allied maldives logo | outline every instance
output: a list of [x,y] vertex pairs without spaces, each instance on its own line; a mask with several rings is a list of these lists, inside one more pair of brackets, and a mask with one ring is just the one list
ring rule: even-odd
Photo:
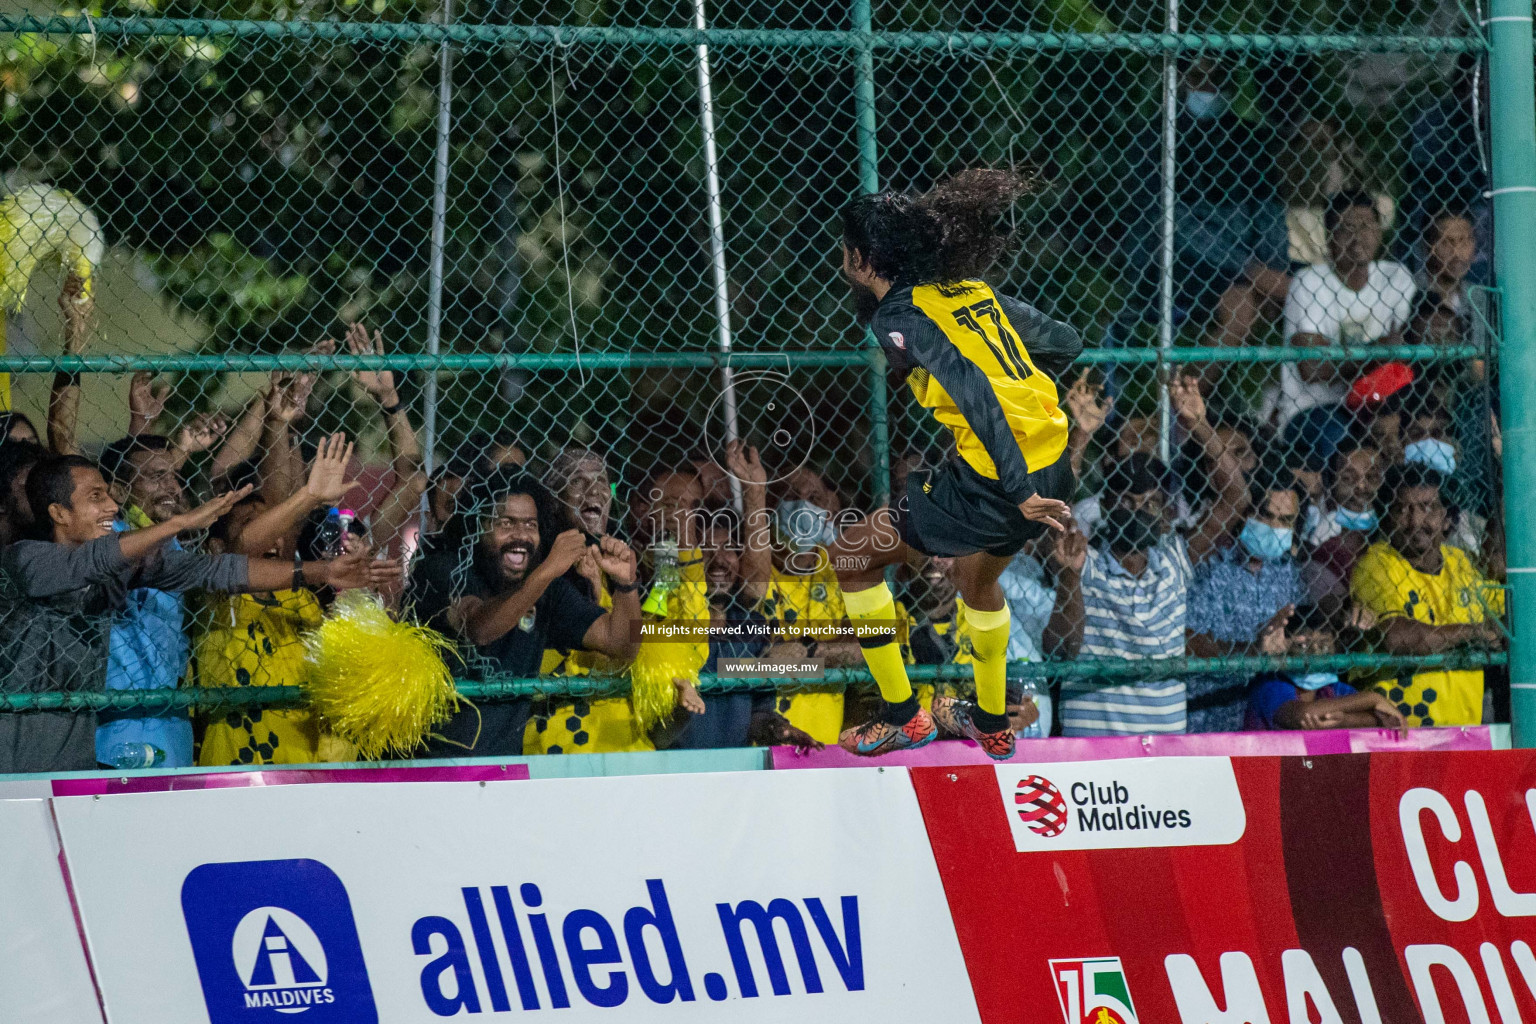
[[189,873],[182,887],[182,907],[211,1024],[259,1024],[264,1021],[289,1021],[298,1024],[377,1024],[378,1017],[349,900],[342,881],[329,867],[317,861],[301,859],[200,865]]
[[1018,781],[1014,796],[1016,811],[1020,819],[1031,832],[1046,838],[1058,836],[1067,828],[1070,812],[1063,796],[1054,784],[1042,776],[1032,774]]

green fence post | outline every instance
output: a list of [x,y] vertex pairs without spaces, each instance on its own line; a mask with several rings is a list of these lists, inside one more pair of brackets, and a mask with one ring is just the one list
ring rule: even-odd
[[1490,48],[1490,114],[1492,145],[1492,192],[1495,221],[1495,270],[1502,295],[1501,408],[1504,443],[1503,468],[1512,634],[1509,664],[1512,695],[1513,743],[1522,747],[1536,746],[1536,574],[1536,521],[1519,505],[1536,487],[1536,97],[1533,92],[1532,0],[1492,0],[1488,25]]
[[[857,50],[855,93],[855,104],[861,187],[866,192],[876,192],[879,188],[876,109],[874,73],[871,0],[852,0],[852,29],[862,37]],[[886,381],[886,362],[871,334],[865,342],[873,347],[870,369],[870,441],[872,461],[874,498],[873,507],[883,505],[890,495],[890,448],[888,414],[888,391]]]

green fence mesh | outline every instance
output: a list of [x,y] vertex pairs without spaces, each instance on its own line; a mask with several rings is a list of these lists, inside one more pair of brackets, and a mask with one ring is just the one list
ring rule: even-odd
[[[991,282],[1077,329],[1087,351],[1058,389],[1071,419],[1077,521],[1090,544],[1077,625],[1060,618],[1074,555],[1033,544],[1009,571],[1017,681],[1057,701],[1185,671],[1191,728],[1240,728],[1243,686],[1260,666],[1299,675],[1332,665],[1373,681],[1414,724],[1482,719],[1481,672],[1411,674],[1412,660],[1456,647],[1462,665],[1498,661],[1501,556],[1497,357],[1481,11],[1468,0],[1210,0],[800,4],[795,2],[162,3],[138,0],[77,9],[0,11],[0,157],[9,219],[4,288],[19,303],[4,321],[10,403],[49,445],[94,457],[133,429],[169,437],[168,467],[130,455],[123,497],[155,519],[174,504],[177,477],[193,501],[250,480],[273,502],[300,484],[319,439],[341,430],[359,444],[346,500],[378,549],[406,555],[445,523],[461,481],[489,463],[520,462],[569,491],[589,523],[640,545],[653,490],[710,509],[738,501],[724,449],[737,434],[761,451],[769,503],[869,510],[947,455],[948,435],[911,403],[854,317],[839,267],[838,211],[851,195],[876,186],[920,191],[965,166],[1027,167],[1037,185],[1009,215],[1020,245]],[[309,596],[190,601],[185,687],[293,686],[305,682],[299,637],[321,614]],[[1244,657],[1219,675],[1125,662],[1126,634],[1167,611],[1123,590],[1112,613],[1094,603],[1149,523],[1167,557],[1188,560],[1188,654]],[[913,657],[964,684],[968,648],[945,563],[916,560],[893,577],[913,629]],[[146,668],[128,695],[102,697],[97,676],[29,678],[15,665],[3,683],[12,707],[216,703],[221,695],[166,690]],[[620,675],[465,684],[467,693],[623,693]],[[1293,530],[1295,556],[1257,569],[1241,536],[1247,521]],[[232,715],[218,757],[274,757],[254,710]],[[1456,549],[1432,586],[1406,550],[1433,534]],[[54,304],[82,242],[93,306]],[[1444,472],[1435,510],[1411,486],[1390,495],[1406,464]],[[1404,616],[1467,633],[1428,647],[1384,621]],[[829,668],[863,668],[853,645],[823,645]],[[1283,641],[1264,628],[1283,606],[1297,607]],[[706,678],[705,694],[772,684]],[[277,689],[241,704],[295,701]]]

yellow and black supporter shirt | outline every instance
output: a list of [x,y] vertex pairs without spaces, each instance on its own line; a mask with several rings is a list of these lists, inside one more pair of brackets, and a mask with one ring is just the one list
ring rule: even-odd
[[971,280],[949,285],[933,284],[893,288],[880,303],[871,326],[894,372],[904,376],[917,402],[953,434],[958,455],[982,478],[995,482],[1010,502],[1021,502],[1037,491],[1028,475],[1056,463],[1066,448],[1069,424],[1059,402],[1057,382],[1083,348],[1077,332],[1019,300],[998,294],[982,280]]

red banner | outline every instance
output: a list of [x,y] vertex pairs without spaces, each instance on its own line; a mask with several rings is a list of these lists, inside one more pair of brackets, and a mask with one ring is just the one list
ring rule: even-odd
[[989,1024],[1515,1024],[1536,1019],[1536,755],[1526,751],[1449,754],[1419,753],[1276,758],[1186,758],[912,769],[913,778],[983,1021]]

